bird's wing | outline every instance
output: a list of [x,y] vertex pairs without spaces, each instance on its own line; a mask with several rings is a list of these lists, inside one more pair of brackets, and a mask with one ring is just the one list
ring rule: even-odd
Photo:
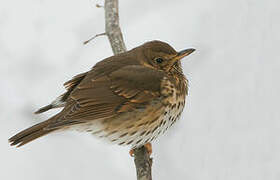
[[121,113],[131,111],[135,108],[143,106],[143,105],[152,101],[160,96],[160,85],[161,81],[164,76],[163,72],[155,70],[138,65],[130,65],[114,71],[101,77],[96,78],[93,73],[88,73],[87,75],[71,93],[68,98],[64,109],[62,110],[60,118],[57,119],[57,122],[52,123],[48,128],[56,128],[60,126],[64,126],[83,123],[102,118],[108,118],[113,117]]
[[128,54],[119,54],[105,59],[97,63],[90,71],[83,73],[79,74],[71,79],[71,80],[67,81],[64,85],[67,91],[63,94],[58,97],[50,104],[41,108],[34,113],[37,114],[42,113],[54,108],[65,107],[68,98],[74,89],[82,82],[84,78],[88,76],[92,77],[92,79],[97,79],[105,75],[107,75],[114,71],[118,70],[121,66],[128,65],[137,64],[137,61],[130,57],[126,56]]

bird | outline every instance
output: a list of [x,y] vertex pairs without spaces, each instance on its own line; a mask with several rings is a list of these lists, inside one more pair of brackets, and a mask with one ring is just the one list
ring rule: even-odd
[[183,72],[181,64],[181,59],[196,51],[193,47],[178,52],[167,43],[158,40],[154,40],[143,44],[126,52],[109,57],[95,64],[89,71],[76,75],[70,80],[64,83],[66,92],[59,96],[48,105],[39,109],[35,114],[39,114],[55,108],[63,108],[60,112],[46,120],[24,130],[13,136],[9,139],[10,145],[20,147],[40,137],[56,131],[75,130],[89,133],[110,143],[125,146],[131,146],[131,153],[133,153],[133,149],[143,146],[151,153],[151,143],[170,128],[180,117],[185,105],[186,97],[188,94],[188,81]]

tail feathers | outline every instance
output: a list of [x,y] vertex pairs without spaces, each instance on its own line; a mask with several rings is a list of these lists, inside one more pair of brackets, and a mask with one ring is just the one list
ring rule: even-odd
[[12,146],[17,145],[15,146],[19,147],[34,140],[47,134],[53,131],[58,130],[56,129],[49,129],[45,128],[52,122],[53,122],[53,118],[55,118],[55,115],[54,117],[50,119],[35,125],[22,131],[9,139],[10,145]]
[[39,114],[47,111],[51,109],[57,108],[64,107],[66,102],[65,101],[65,97],[66,99],[69,95],[69,93],[67,92],[63,94],[57,98],[50,104],[41,108],[35,112],[33,113],[38,114]]
[[35,114],[39,114],[47,111],[53,108],[54,108],[52,104],[45,106],[41,108],[35,112],[33,113]]

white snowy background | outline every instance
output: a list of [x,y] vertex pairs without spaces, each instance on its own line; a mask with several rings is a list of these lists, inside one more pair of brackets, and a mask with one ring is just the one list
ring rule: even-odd
[[[153,144],[153,178],[160,180],[177,179],[196,180],[280,180],[280,83],[280,57],[279,53],[280,33],[280,2],[276,0],[176,0],[171,1],[153,0],[130,1],[120,0],[120,19],[124,37],[128,50],[150,40],[158,39],[168,42],[177,50],[192,47],[198,49],[195,53],[183,60],[184,71],[190,81],[190,91],[186,108],[180,121],[163,136]],[[86,0],[13,0],[7,1],[1,0],[0,5],[0,110],[0,180],[39,180],[62,179],[69,180],[118,179],[136,179],[133,159],[128,154],[129,148],[108,145],[90,135],[76,132],[55,133],[39,139],[21,148],[9,147],[8,138],[21,130],[46,119],[57,111],[36,116],[32,114],[38,108],[49,103],[57,96],[64,92],[62,84],[76,74],[89,70],[97,62],[113,54],[106,37],[100,37],[85,46],[81,43],[96,34],[104,32],[104,12],[102,8],[95,8],[96,3],[102,4],[102,1]]]

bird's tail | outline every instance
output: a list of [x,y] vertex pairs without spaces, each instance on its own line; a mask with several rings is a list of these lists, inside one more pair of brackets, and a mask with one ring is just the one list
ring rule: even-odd
[[9,139],[10,144],[11,142],[11,146],[17,145],[15,146],[19,147],[36,139],[56,130],[58,129],[53,129],[45,128],[54,122],[55,119],[57,119],[57,115],[56,115],[47,120],[37,124],[20,132]]

